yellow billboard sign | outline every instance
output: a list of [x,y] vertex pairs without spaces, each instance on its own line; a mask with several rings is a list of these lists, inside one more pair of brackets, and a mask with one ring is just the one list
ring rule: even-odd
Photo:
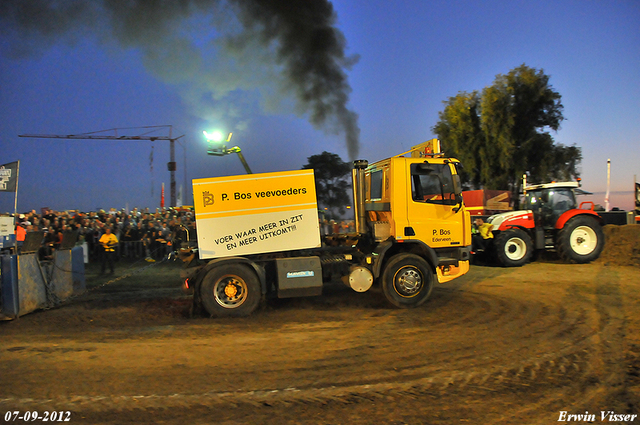
[[193,180],[194,202],[200,258],[203,259],[319,247],[320,241],[316,194],[313,170],[300,170],[283,172],[255,174]]

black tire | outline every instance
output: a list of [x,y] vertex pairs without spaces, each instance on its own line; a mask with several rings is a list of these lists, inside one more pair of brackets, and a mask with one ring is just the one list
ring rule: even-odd
[[433,271],[428,262],[421,257],[414,254],[402,253],[392,257],[385,266],[382,276],[381,286],[385,297],[392,305],[398,308],[409,308],[416,307],[424,303],[429,297],[433,289],[434,275]]
[[530,236],[523,230],[516,228],[512,228],[499,233],[495,240],[494,247],[495,257],[499,264],[505,267],[519,267],[529,262],[533,253],[533,245]]
[[557,234],[556,247],[559,257],[565,261],[582,264],[595,260],[599,257],[604,246],[605,240],[604,233],[601,226],[596,219],[588,216],[581,215],[571,218]]
[[261,288],[259,280],[256,274],[247,264],[224,264],[211,269],[205,276],[200,287],[200,294],[203,306],[212,317],[241,317],[250,315],[258,307],[261,297]]

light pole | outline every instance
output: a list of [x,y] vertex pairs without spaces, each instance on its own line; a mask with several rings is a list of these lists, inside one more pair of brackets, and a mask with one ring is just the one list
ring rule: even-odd
[[233,133],[229,133],[225,142],[223,133],[219,131],[215,131],[211,133],[203,130],[203,133],[209,144],[209,147],[207,151],[208,155],[219,156],[224,156],[229,154],[236,153],[245,169],[247,174],[253,174],[248,164],[243,155],[239,146],[236,146],[229,148],[225,145],[230,142]]

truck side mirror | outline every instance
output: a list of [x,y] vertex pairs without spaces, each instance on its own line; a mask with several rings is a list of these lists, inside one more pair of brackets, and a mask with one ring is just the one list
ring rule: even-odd
[[452,176],[453,178],[453,183],[454,193],[457,195],[461,195],[462,191],[462,187],[461,182],[460,175],[456,174]]

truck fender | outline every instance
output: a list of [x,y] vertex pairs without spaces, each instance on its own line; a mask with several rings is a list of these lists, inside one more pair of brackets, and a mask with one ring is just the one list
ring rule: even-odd
[[603,225],[603,219],[595,211],[584,209],[573,209],[566,211],[560,216],[556,222],[555,227],[557,229],[562,229],[565,225],[568,220],[578,215],[582,214],[591,216],[597,219],[600,224]]
[[198,290],[204,277],[210,270],[223,264],[234,263],[246,264],[253,268],[257,275],[261,285],[262,295],[266,294],[267,290],[266,273],[263,267],[251,260],[245,257],[225,257],[211,260],[199,271],[196,284],[196,290]]
[[[387,257],[400,252],[411,252],[421,256],[428,262],[435,274],[435,268],[438,263],[438,257],[435,251],[430,247],[421,241],[406,241],[401,244],[393,241],[385,241],[377,246],[374,252],[377,254],[376,261],[373,268],[374,277],[377,278],[381,275],[383,265]],[[409,249],[409,244],[417,246],[419,249]],[[400,245],[404,245],[404,249],[399,249]]]

